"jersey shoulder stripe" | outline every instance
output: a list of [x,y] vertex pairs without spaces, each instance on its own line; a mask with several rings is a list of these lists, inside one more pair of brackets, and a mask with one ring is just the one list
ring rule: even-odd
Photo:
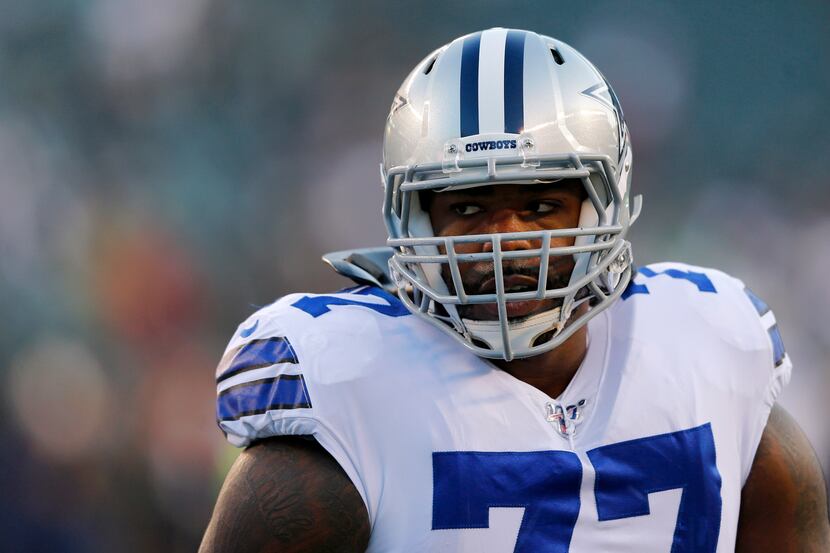
[[284,409],[311,408],[311,402],[303,375],[299,370],[299,361],[293,347],[284,335],[263,338],[256,338],[230,350],[224,357],[217,370],[217,398],[216,413],[218,422],[237,420],[243,417],[265,413],[269,411]]
[[744,292],[754,306],[763,326],[769,337],[772,347],[774,366],[777,368],[789,362],[788,357],[778,325],[774,315],[770,307],[760,298],[748,288],[744,288]]
[[278,301],[262,308],[250,316],[239,326],[215,372],[217,391],[215,410],[217,423],[230,442],[237,446],[245,446],[256,439],[283,434],[307,434],[311,429],[290,427],[286,421],[298,413],[307,418],[313,404],[296,350],[288,337]]
[[287,338],[283,337],[271,337],[269,338],[252,340],[236,348],[224,356],[217,370],[217,384],[241,373],[276,364],[283,363],[298,364],[296,355]]
[[238,384],[225,389],[219,393],[217,400],[217,419],[221,421],[236,420],[245,416],[261,414],[274,410],[308,408],[312,407],[305,381],[302,374],[279,374],[272,377]]

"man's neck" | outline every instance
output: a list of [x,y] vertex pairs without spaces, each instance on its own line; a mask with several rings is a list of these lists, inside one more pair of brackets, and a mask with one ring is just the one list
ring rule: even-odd
[[509,361],[499,360],[493,361],[497,366],[514,377],[535,387],[553,398],[559,397],[567,387],[582,363],[588,351],[587,335],[587,324],[577,331],[562,344],[558,347],[537,356]]

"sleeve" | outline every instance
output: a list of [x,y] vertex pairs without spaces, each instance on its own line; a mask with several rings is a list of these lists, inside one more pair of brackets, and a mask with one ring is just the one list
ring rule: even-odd
[[230,443],[238,447],[248,446],[253,440],[280,435],[312,435],[317,427],[312,410],[312,403],[298,357],[286,333],[282,331],[273,319],[258,311],[238,328],[216,370],[217,397],[216,414],[218,424]]
[[773,312],[768,305],[748,288],[744,287],[744,294],[753,307],[756,314],[756,323],[765,336],[767,347],[764,361],[767,372],[767,381],[762,400],[748,422],[751,429],[748,439],[745,443],[746,450],[743,455],[744,463],[742,474],[744,483],[749,474],[755,455],[772,408],[791,377],[792,365],[790,358],[785,349],[781,334]]
[[218,425],[230,443],[237,447],[245,447],[257,440],[278,436],[312,436],[335,458],[353,482],[370,511],[366,489],[350,449],[334,429],[320,420],[315,411],[314,399],[309,392],[303,362],[291,341],[290,324],[276,303],[252,315],[240,325],[231,340],[216,370],[217,395],[216,414]]

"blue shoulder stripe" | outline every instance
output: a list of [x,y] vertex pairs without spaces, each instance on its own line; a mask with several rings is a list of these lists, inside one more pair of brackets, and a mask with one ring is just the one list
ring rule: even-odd
[[768,305],[760,298],[756,295],[748,288],[744,288],[745,293],[751,301],[760,317],[761,316],[765,315],[770,309]]
[[[777,367],[782,364],[786,357],[786,351],[780,331],[777,323],[774,323],[766,329],[772,344],[774,365]],[[744,292],[750,300],[759,316],[762,317],[771,311],[771,308],[760,298],[756,295],[748,288],[744,288]]]
[[777,324],[776,324],[767,330],[772,342],[773,348],[774,365],[777,367],[782,364],[786,356],[785,347]]
[[221,364],[228,365],[217,375],[217,384],[233,376],[246,371],[281,363],[298,363],[295,353],[286,337],[273,337],[266,339],[254,340],[245,344],[234,353],[226,358]]
[[235,420],[244,416],[264,413],[269,410],[307,408],[311,408],[311,401],[302,375],[280,375],[276,377],[248,382],[231,387],[220,393],[217,399],[217,420],[222,421]]

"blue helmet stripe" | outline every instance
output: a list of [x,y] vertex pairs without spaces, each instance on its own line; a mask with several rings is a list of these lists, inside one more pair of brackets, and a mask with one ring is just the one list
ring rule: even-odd
[[461,64],[460,93],[460,128],[462,137],[479,134],[479,106],[478,102],[479,60],[481,33],[479,32],[466,38],[463,44]]
[[526,35],[524,31],[511,30],[507,32],[504,59],[504,133],[520,133],[524,125],[523,116],[524,112],[523,99],[523,80],[524,48]]

